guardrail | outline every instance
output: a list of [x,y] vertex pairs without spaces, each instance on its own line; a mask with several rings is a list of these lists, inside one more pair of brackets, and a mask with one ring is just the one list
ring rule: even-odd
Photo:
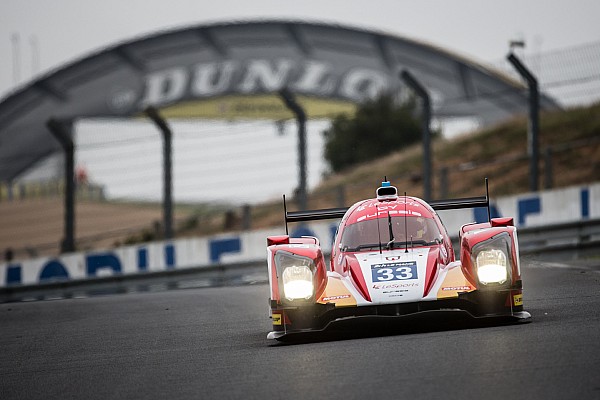
[[[576,257],[585,254],[594,249],[600,254],[600,219],[564,223],[532,227],[518,228],[519,251],[520,255],[541,255],[548,254],[548,257],[555,257],[557,253],[573,253],[569,255]],[[458,254],[460,244],[457,237],[452,237],[452,239],[456,254]]]
[[525,251],[529,253],[543,250],[546,251],[554,249],[571,248],[575,248],[581,246],[585,247],[596,244],[600,241],[600,218],[593,220],[589,220],[535,227],[521,228],[518,232],[521,252]]
[[23,301],[46,300],[66,298],[79,298],[102,295],[181,289],[238,285],[268,282],[266,262],[264,260],[232,264],[227,264],[163,271],[150,272],[133,275],[118,275],[86,279],[63,281],[26,285],[12,286],[0,288],[0,303]]
[[[518,231],[519,236],[520,254],[533,256],[538,260],[553,261],[578,260],[588,258],[596,258],[600,257],[600,219],[594,219],[577,222],[557,224],[546,226],[523,228]],[[600,258],[597,263],[600,264]]]
[[[267,282],[266,260],[261,259],[227,264],[216,264],[199,267],[125,275],[117,275],[102,277],[27,285],[11,286],[0,288],[0,302],[6,302],[60,298],[68,298],[101,294],[107,294],[218,286]],[[574,259],[583,255],[600,255],[600,219],[595,219],[576,222],[518,229],[520,255],[534,255],[551,259]],[[453,243],[457,246],[459,241],[453,237]]]

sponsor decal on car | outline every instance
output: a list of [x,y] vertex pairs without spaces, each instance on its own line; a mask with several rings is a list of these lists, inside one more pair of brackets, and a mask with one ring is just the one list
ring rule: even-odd
[[359,222],[371,219],[378,218],[383,215],[387,215],[391,216],[398,215],[411,215],[416,216],[421,218],[422,214],[415,211],[409,210],[408,211],[402,210],[392,210],[390,211],[379,211],[372,214],[367,214],[360,217],[355,221]]
[[344,294],[346,295],[340,295],[324,297],[323,296],[322,301],[340,300],[341,299],[349,298],[352,297],[348,294]]
[[523,301],[522,294],[515,294],[517,295],[513,295],[513,298],[514,306],[519,306],[523,305]]
[[447,291],[467,291],[473,289],[469,286],[453,286],[451,287],[443,287],[442,290]]
[[448,255],[446,248],[444,246],[440,246],[440,252],[441,252],[443,257],[446,258]]
[[273,325],[281,325],[282,323],[282,316],[283,315],[274,313],[272,316]]
[[378,284],[373,284],[372,288],[377,290],[396,289],[415,287],[416,287],[420,286],[418,282],[413,282],[409,283],[400,283]]
[[356,210],[360,212],[368,209],[375,208],[380,212],[383,211],[387,212],[388,211],[393,211],[397,209],[403,212],[401,213],[406,213],[405,206],[408,206],[416,208],[421,207],[421,204],[413,200],[406,199],[408,200],[406,201],[400,198],[393,203],[389,205],[382,205],[378,202],[369,202],[366,204],[359,206]]
[[[410,291],[407,289],[403,289],[401,290],[395,290],[387,291],[383,291],[384,294],[398,293],[402,293]],[[391,295],[388,297],[392,297],[403,296],[403,294],[398,294],[394,295]]]

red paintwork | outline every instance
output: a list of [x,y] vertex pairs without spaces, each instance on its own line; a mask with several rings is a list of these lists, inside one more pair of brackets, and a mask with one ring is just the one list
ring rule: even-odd
[[446,256],[443,261],[447,264],[455,259],[453,248],[449,237],[441,221],[435,212],[424,200],[410,196],[399,196],[397,200],[387,201],[380,201],[376,199],[371,199],[358,202],[351,207],[341,221],[340,228],[333,247],[330,261],[332,270],[345,275],[343,265],[338,263],[339,257],[341,253],[339,246],[344,227],[366,219],[383,218],[387,218],[389,212],[391,216],[400,215],[419,215],[425,218],[429,218],[434,219],[439,229],[443,236],[443,245],[446,250]]
[[[341,222],[330,257],[330,269],[344,276],[350,275],[352,283],[367,301],[371,301],[368,288],[355,252],[345,252],[340,249],[340,241],[345,228],[360,221],[406,215],[433,219],[442,235],[442,243],[430,246],[428,258],[423,296],[428,296],[439,274],[439,269],[455,261],[455,255],[450,238],[438,215],[424,200],[409,196],[398,196],[398,199],[386,200],[371,199],[358,202],[348,209]],[[490,222],[464,225],[459,232],[460,237],[462,272],[473,287],[480,288],[471,258],[472,249],[477,244],[503,232],[507,232],[510,236],[512,244],[512,284],[521,278],[518,272],[513,218],[495,218]],[[322,294],[327,282],[325,262],[316,238],[290,238],[286,236],[275,236],[268,238],[268,243],[272,244],[273,258],[277,250],[283,250],[314,259],[316,269],[315,277],[316,287],[316,298]],[[272,259],[273,266],[271,299],[280,300],[275,263]],[[292,248],[293,244],[306,244],[312,246]]]
[[490,224],[486,222],[487,223],[476,223],[466,224],[462,226],[460,231],[461,235],[465,233],[470,231],[479,230],[490,227]]
[[491,221],[491,226],[494,227],[510,226],[514,226],[514,219],[511,217],[505,217],[503,218],[492,218]]
[[354,255],[347,255],[346,258],[347,265],[349,266],[350,274],[354,285],[359,291],[367,301],[371,301],[371,299],[367,286],[366,282],[363,275],[358,261]]
[[315,237],[302,237],[298,238],[290,238],[290,243],[295,244],[308,244],[315,245],[319,246],[320,244],[317,238]]
[[432,247],[428,255],[425,284],[423,295],[425,297],[430,291],[435,281],[435,279],[438,273],[438,265],[440,261],[440,250],[438,246]]
[[271,275],[270,279],[271,285],[271,294],[270,299],[275,301],[280,302],[279,286],[278,288],[279,283],[277,277],[275,263],[274,259],[271,259],[273,267],[271,271]]
[[324,257],[320,249],[319,248],[315,260],[316,270],[315,279],[317,283],[315,291],[315,299],[321,296],[326,287],[327,281],[327,277],[326,266],[325,262]]
[[[319,297],[325,289],[327,281],[325,260],[319,245],[319,241],[313,237],[305,237],[301,238],[288,238],[290,243],[277,245],[268,246],[272,253],[271,258],[272,265],[271,276],[272,288],[271,299],[280,302],[281,298],[279,291],[279,283],[277,277],[277,271],[275,263],[275,257],[278,251],[284,251],[308,258],[313,260],[316,268],[314,278],[315,284],[315,298]],[[282,236],[273,236],[268,238],[266,242],[276,242],[280,240],[284,242],[287,235]],[[301,247],[293,245],[306,245]]]
[[399,196],[397,200],[385,201],[380,201],[376,199],[371,199],[360,202],[351,207],[346,215],[346,224],[350,225],[365,219],[380,218],[387,217],[389,211],[391,216],[398,215],[419,215],[426,218],[433,218],[434,212],[428,204],[419,198],[408,196]]
[[515,244],[516,242],[514,234],[515,231],[513,227],[504,225],[496,227],[492,227],[490,223],[482,223],[480,224],[472,224],[466,225],[461,228],[461,261],[463,272],[472,283],[477,286],[477,281],[475,267],[472,262],[471,257],[472,251],[474,246],[504,232],[508,233],[510,238],[511,248],[510,260],[512,265],[512,284],[521,279],[517,265],[517,256]]
[[[443,237],[440,245],[430,246],[431,250],[429,254],[426,277],[426,283],[424,289],[424,295],[428,294],[432,287],[438,274],[438,267],[449,263],[455,260],[454,250],[449,236],[436,212],[424,200],[411,196],[399,196],[397,200],[387,201],[380,201],[376,199],[365,200],[357,203],[350,208],[341,222],[340,229],[336,238],[330,260],[332,270],[345,276],[348,272],[348,264],[352,273],[353,283],[366,300],[371,301],[368,289],[360,267],[353,253],[344,253],[339,248],[340,241],[345,227],[366,219],[387,218],[388,212],[392,215],[417,215],[434,220]],[[441,247],[445,248],[445,252],[440,251]]]
[[277,245],[288,244],[290,243],[290,239],[288,235],[279,235],[277,236],[271,236],[267,238],[267,246]]

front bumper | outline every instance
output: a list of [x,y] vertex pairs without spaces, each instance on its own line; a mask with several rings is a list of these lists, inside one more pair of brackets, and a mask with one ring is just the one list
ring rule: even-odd
[[513,297],[522,295],[520,290],[506,290],[504,291],[474,291],[460,294],[458,298],[406,303],[351,307],[337,307],[333,304],[314,304],[296,307],[283,307],[277,304],[271,304],[273,319],[278,322],[273,325],[273,331],[266,335],[268,339],[284,340],[310,333],[321,332],[329,330],[349,330],[377,326],[384,328],[392,326],[402,326],[404,322],[420,320],[428,324],[439,324],[441,328],[456,321],[485,321],[495,323],[507,323],[530,322],[532,316],[524,310],[522,304],[514,305]]

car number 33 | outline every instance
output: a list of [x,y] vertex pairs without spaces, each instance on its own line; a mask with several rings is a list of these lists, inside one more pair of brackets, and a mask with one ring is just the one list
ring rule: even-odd
[[400,265],[384,265],[378,264],[372,266],[372,278],[373,282],[383,282],[397,280],[404,280],[417,279],[417,269],[415,264],[411,263],[410,264]]

